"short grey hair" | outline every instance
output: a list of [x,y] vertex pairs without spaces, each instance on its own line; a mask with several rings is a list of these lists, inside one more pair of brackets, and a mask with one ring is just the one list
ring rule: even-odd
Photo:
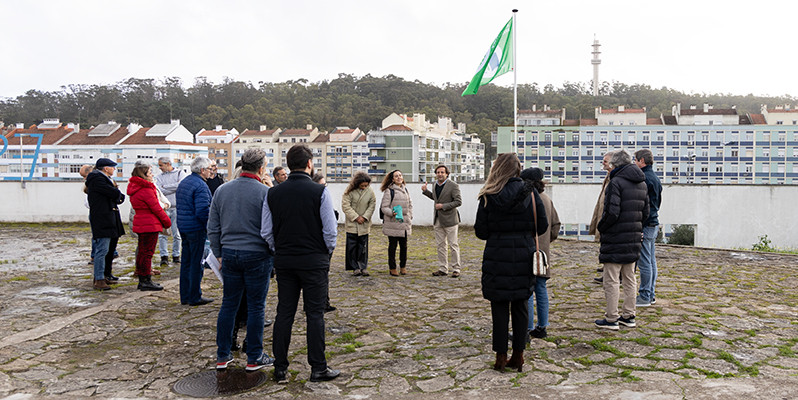
[[192,173],[200,173],[202,169],[206,169],[210,167],[214,162],[207,157],[200,156],[194,159],[191,164],[191,169]]
[[263,149],[259,148],[248,148],[244,153],[241,158],[242,166],[242,171],[253,172],[258,172],[261,167],[265,164],[266,160],[266,153]]
[[609,161],[610,166],[614,169],[624,165],[631,164],[632,160],[631,156],[626,151],[617,151],[612,154]]
[[172,161],[170,157],[161,157],[158,159],[158,163],[169,164],[171,165],[172,163]]

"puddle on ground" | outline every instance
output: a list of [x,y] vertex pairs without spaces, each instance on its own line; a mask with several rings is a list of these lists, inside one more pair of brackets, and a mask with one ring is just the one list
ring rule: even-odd
[[741,260],[754,261],[764,260],[765,258],[764,257],[752,254],[740,253],[732,252],[728,254],[732,257],[732,258]]
[[29,299],[37,301],[42,301],[49,302],[70,307],[82,307],[94,304],[88,299],[79,298],[81,292],[75,289],[68,289],[59,287],[47,286],[43,286],[25,290],[18,293],[16,296],[25,299]]

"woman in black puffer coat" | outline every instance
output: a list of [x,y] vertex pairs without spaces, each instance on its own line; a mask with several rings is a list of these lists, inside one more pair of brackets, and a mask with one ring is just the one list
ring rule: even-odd
[[[546,231],[548,224],[542,200],[533,187],[527,185],[520,179],[521,165],[515,153],[506,153],[498,155],[485,185],[478,195],[479,202],[475,225],[476,237],[487,241],[483,254],[482,277],[482,287],[483,297],[491,302],[493,329],[493,349],[496,353],[495,369],[503,371],[506,366],[521,371],[523,363],[523,351],[526,345],[525,336],[528,320],[527,300],[532,293],[535,281],[531,266],[532,256],[535,251],[534,237]],[[513,353],[511,359],[507,361],[508,326],[510,313],[515,334],[513,338]],[[534,222],[533,207],[537,208],[537,227]],[[530,193],[534,193],[534,205]]]

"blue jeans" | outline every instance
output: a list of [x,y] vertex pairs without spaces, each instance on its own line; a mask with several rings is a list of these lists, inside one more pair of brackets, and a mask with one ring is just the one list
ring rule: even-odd
[[536,308],[538,320],[537,327],[544,328],[548,326],[548,318],[549,302],[547,292],[547,280],[550,278],[540,277],[536,277],[535,281],[536,281],[533,295],[528,298],[528,309],[529,317],[528,330],[532,330],[535,328],[533,308]]
[[181,262],[179,283],[181,304],[191,304],[199,302],[202,295],[200,287],[204,272],[201,264],[204,246],[207,235],[205,230],[200,230],[191,232],[181,232],[182,244]]
[[223,249],[222,254],[223,261],[222,274],[224,280],[222,304],[219,311],[217,322],[217,359],[224,359],[230,355],[235,318],[243,294],[246,293],[247,309],[247,331],[246,336],[247,346],[246,351],[249,364],[260,358],[263,350],[264,306],[268,290],[268,284],[272,269],[271,256],[266,252],[257,252],[227,249]]
[[[181,254],[181,235],[177,226],[177,209],[173,206],[165,210],[164,210],[172,222],[171,231],[173,239],[172,255],[173,259]],[[159,249],[161,257],[168,257],[168,244],[169,236],[159,234]]]
[[637,263],[640,273],[639,298],[646,302],[650,302],[655,296],[655,286],[657,275],[657,267],[655,255],[655,241],[658,231],[658,225],[653,226],[648,226],[643,228],[643,239],[641,251],[639,259]]

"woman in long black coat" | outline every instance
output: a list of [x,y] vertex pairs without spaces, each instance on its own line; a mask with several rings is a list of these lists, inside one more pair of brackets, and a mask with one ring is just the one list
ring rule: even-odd
[[[482,275],[482,287],[483,297],[491,302],[493,329],[493,349],[496,353],[495,369],[501,371],[508,367],[521,371],[523,363],[523,351],[526,345],[525,336],[528,320],[527,300],[532,295],[535,279],[531,267],[532,257],[535,251],[534,237],[546,231],[548,224],[542,200],[534,188],[525,185],[520,178],[521,166],[515,153],[505,153],[499,155],[491,169],[490,174],[478,197],[479,201],[475,225],[476,237],[487,241],[483,254]],[[507,360],[508,327],[510,313],[515,334],[513,338],[513,353],[511,359]],[[534,223],[533,206],[537,211],[537,227]],[[534,205],[530,194],[534,192]]]

